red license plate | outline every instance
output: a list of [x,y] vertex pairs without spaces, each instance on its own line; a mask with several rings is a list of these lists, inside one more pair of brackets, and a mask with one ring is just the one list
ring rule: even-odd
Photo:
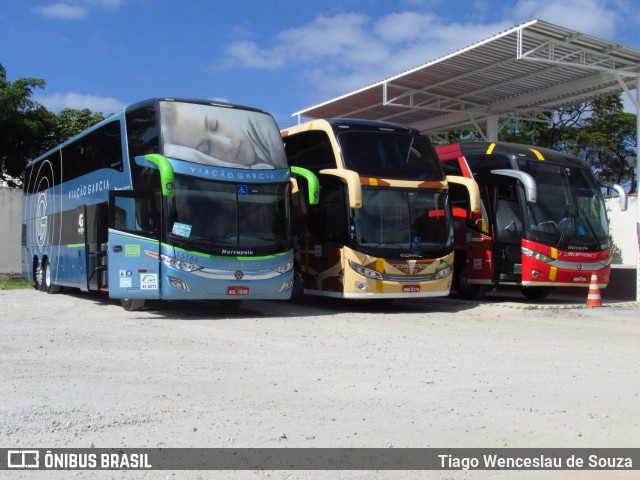
[[403,292],[406,293],[416,293],[420,292],[420,286],[418,285],[404,285],[403,288]]
[[233,296],[242,295],[248,295],[249,293],[249,288],[247,287],[228,287],[227,290],[227,295],[235,295]]

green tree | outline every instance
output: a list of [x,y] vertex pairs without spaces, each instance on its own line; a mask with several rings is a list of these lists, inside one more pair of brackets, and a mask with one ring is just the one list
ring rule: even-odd
[[55,119],[55,125],[52,134],[53,146],[60,144],[94,125],[105,118],[101,112],[92,112],[88,109],[84,109],[80,110],[67,108],[60,111]]
[[636,116],[624,111],[621,94],[616,94],[599,98],[589,102],[563,108],[555,112],[549,112],[546,116],[546,121],[514,120],[503,123],[499,133],[500,141],[512,142],[549,148],[583,158],[589,163],[597,179],[609,181],[626,186],[631,194],[637,191],[637,180],[634,169],[634,162],[628,163],[627,158],[634,157],[637,147]]
[[636,116],[624,111],[621,95],[612,95],[592,101],[590,105],[589,115],[584,118],[575,136],[574,152],[587,160],[592,167],[597,178],[624,185],[630,185],[630,193],[637,192],[637,179],[634,172],[635,162],[628,162],[628,157],[634,157],[637,147]]
[[565,151],[567,143],[574,144],[571,140],[575,134],[575,129],[579,127],[581,120],[589,108],[589,104],[584,103],[579,105],[564,107],[554,112],[548,112],[539,116],[539,120],[523,120],[515,119],[502,125],[499,134],[501,141],[532,145],[561,151]]
[[43,106],[34,101],[30,97],[35,89],[44,89],[45,81],[41,79],[31,78],[21,78],[11,82],[7,80],[5,68],[0,64],[0,180],[6,181],[9,186],[19,186],[28,160],[42,153],[43,147],[47,142],[47,135],[51,130],[54,116]]

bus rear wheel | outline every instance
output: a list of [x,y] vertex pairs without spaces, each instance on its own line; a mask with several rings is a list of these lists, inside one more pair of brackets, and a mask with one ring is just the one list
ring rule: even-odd
[[34,262],[33,273],[34,271],[34,288],[37,290],[42,291],[43,289],[42,285],[43,283],[43,271],[37,259],[35,259]]
[[479,300],[485,297],[489,289],[489,287],[485,285],[472,284],[467,281],[467,269],[466,265],[457,270],[455,282],[457,294],[462,298],[467,299]]
[[45,259],[43,264],[42,271],[42,280],[41,287],[42,291],[46,292],[50,294],[56,294],[61,291],[61,287],[52,283],[51,278],[51,273],[50,264],[48,260],[49,259]]
[[144,299],[121,299],[121,305],[125,311],[136,311],[140,310],[144,307],[145,301]]

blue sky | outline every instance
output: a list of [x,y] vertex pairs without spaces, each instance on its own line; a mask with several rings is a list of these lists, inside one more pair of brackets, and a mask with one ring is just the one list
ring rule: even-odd
[[292,113],[423,64],[529,20],[540,19],[640,50],[640,10],[637,0],[461,0],[353,0],[345,1],[281,0],[199,1],[139,0],[4,0],[0,15],[0,59],[10,81],[27,76],[46,80],[46,88],[35,92],[34,98],[56,113],[63,108],[87,108],[107,114],[142,99],[154,97],[185,97],[219,99],[261,108],[273,114],[281,128],[297,123]]

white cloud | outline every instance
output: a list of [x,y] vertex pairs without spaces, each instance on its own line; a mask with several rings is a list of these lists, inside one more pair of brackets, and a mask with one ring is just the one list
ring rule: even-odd
[[346,55],[353,60],[369,54],[380,47],[375,39],[365,31],[364,26],[368,20],[367,16],[356,14],[348,14],[332,17],[320,16],[307,26],[285,30],[278,34],[275,45],[269,48],[261,48],[256,43],[248,41],[240,41],[232,43],[227,49],[228,54],[237,62],[246,67],[257,68],[279,68],[296,64],[321,61],[329,61],[333,63],[339,63],[347,61]]
[[[439,15],[430,2],[409,11],[400,11],[377,17],[354,13],[318,17],[306,25],[281,31],[270,44],[247,41],[233,42],[227,49],[229,60],[222,68],[230,65],[269,70],[289,68],[305,78],[318,100],[352,91],[380,81],[474,44],[529,20],[540,19],[592,35],[611,38],[622,20],[624,0],[518,0],[512,4],[498,4],[481,0],[475,0],[476,7],[487,15],[480,15],[477,23],[453,23],[449,18]],[[492,18],[488,22],[479,18]]]
[[346,14],[330,17],[320,16],[307,25],[279,32],[272,47],[264,47],[249,41],[233,42],[226,51],[235,63],[247,68],[272,69],[287,67],[297,68],[314,86],[314,90],[322,96],[338,94],[360,88],[460,49],[514,25],[508,21],[484,25],[462,24],[448,24],[435,14],[411,12],[389,14],[376,20],[362,14]]
[[83,18],[88,12],[86,8],[76,5],[65,3],[57,3],[34,8],[34,11],[43,16],[48,17],[66,19],[76,19]]
[[88,15],[91,9],[95,7],[101,7],[105,9],[114,9],[120,7],[126,0],[66,0],[68,1],[49,4],[33,8],[36,13],[46,17],[70,20],[81,19]]
[[122,110],[126,104],[114,98],[80,94],[71,92],[72,93],[57,93],[46,96],[34,96],[34,100],[43,105],[51,111],[56,112],[66,108],[81,110],[86,108],[95,113],[100,112],[106,115]]
[[623,20],[610,2],[602,0],[519,0],[513,8],[513,15],[518,18],[539,19],[560,25],[577,31],[595,36],[609,38],[613,36],[617,27]]

